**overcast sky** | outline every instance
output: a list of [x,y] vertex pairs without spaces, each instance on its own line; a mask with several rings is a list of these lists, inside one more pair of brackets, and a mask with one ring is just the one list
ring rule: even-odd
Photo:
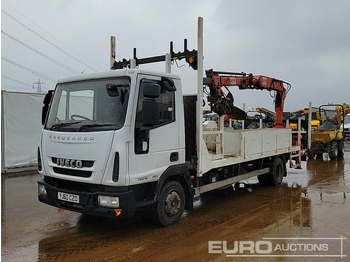
[[[197,48],[197,16],[204,18],[204,69],[261,74],[277,78],[290,83],[292,87],[285,100],[285,110],[292,111],[307,107],[310,101],[315,106],[330,103],[350,103],[350,88],[347,82],[347,77],[350,71],[350,0],[329,1],[323,0],[216,0],[179,0],[175,1],[159,0],[31,0],[2,0],[1,27],[1,57],[2,89],[17,91],[34,92],[32,85],[40,80],[44,90],[53,89],[57,79],[76,74],[109,70],[109,41],[111,35],[117,36],[117,60],[131,58],[135,46],[139,58],[164,54],[169,51],[169,42],[174,41],[174,52],[183,51],[183,39],[188,38],[188,49]],[[273,102],[269,92],[261,91],[239,90],[235,87],[231,87],[237,107],[246,102],[246,107],[263,107],[274,109]],[[184,93],[194,93],[196,89],[196,73],[181,60],[172,67],[172,72],[182,76]],[[140,66],[147,69],[164,70],[164,63]]]

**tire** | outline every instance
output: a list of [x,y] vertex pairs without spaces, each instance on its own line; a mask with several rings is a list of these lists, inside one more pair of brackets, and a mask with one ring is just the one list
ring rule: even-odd
[[329,158],[332,160],[337,160],[338,158],[338,152],[339,154],[338,147],[338,143],[336,141],[332,141],[328,146],[328,150]]
[[285,175],[285,165],[280,157],[276,157],[274,160],[274,162],[271,168],[270,174],[268,175],[269,183],[269,184],[273,186],[277,186],[281,184]]
[[344,141],[340,141],[338,144],[338,159],[343,159],[344,157],[345,152],[344,147]]
[[316,154],[315,153],[313,148],[310,148],[310,149],[306,151],[306,154],[308,158],[313,159],[314,159]]
[[154,220],[158,225],[165,226],[169,226],[176,223],[180,220],[184,210],[185,202],[185,195],[184,190],[182,186],[179,182],[175,181],[170,181],[164,185],[160,193],[158,201],[155,205],[155,209]]

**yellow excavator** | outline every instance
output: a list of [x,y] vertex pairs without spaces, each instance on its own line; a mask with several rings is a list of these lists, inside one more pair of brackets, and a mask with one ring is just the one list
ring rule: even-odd
[[[320,157],[324,153],[328,153],[330,160],[342,159],[344,155],[344,137],[343,133],[344,127],[344,119],[346,115],[350,112],[350,108],[348,104],[344,103],[342,104],[321,105],[319,108],[319,111],[317,115],[320,124],[318,128],[313,129],[311,133],[311,148],[307,150],[307,155],[309,158],[313,158],[316,156]],[[333,116],[330,115],[330,112],[334,112]],[[326,108],[331,108],[331,110],[326,110]]]
[[[298,130],[297,123],[294,123],[298,121],[298,117],[301,117],[305,115],[309,114],[309,109],[304,108],[306,109],[301,109],[290,113],[290,117],[289,118],[291,122],[288,127],[294,130]],[[320,125],[320,121],[318,120],[312,119],[311,122],[311,130],[318,129]]]

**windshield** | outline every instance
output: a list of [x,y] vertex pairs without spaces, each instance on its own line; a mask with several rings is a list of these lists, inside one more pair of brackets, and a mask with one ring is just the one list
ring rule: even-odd
[[58,84],[56,88],[45,128],[44,129],[71,132],[84,132],[100,130],[114,130],[119,129],[124,125],[130,89],[130,79],[125,77],[119,77],[121,78],[103,79],[75,82]]

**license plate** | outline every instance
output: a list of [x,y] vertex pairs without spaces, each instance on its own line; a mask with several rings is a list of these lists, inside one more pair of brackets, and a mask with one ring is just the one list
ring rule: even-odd
[[58,199],[61,200],[69,202],[78,203],[79,203],[79,195],[72,194],[60,192],[58,192]]

